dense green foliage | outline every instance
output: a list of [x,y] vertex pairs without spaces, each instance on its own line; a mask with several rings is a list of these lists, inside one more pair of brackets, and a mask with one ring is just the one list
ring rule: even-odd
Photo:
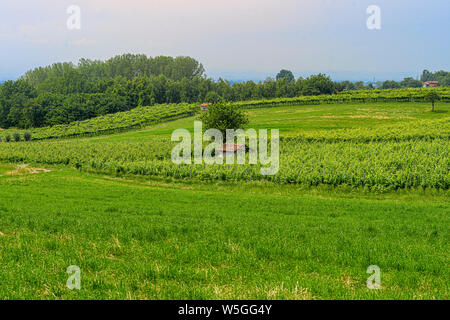
[[179,57],[175,58],[163,56],[152,58],[142,54],[137,55],[129,54],[123,54],[104,61],[85,59],[80,59],[77,67],[71,63],[56,63],[50,66],[37,68],[29,71],[24,75],[24,79],[28,80],[31,85],[42,91],[53,91],[63,93],[87,92],[91,89],[88,87],[100,80],[109,79],[117,77],[123,77],[129,80],[139,77],[157,76],[162,75],[169,79],[175,80],[190,79],[203,76],[205,70],[199,62],[189,57]]
[[444,70],[434,72],[434,73],[427,70],[424,70],[420,80],[424,82],[429,81],[438,81],[441,86],[450,86],[450,72],[442,71]]
[[[125,54],[104,61],[81,59],[77,65],[70,63],[58,63],[28,71],[22,78],[16,81],[7,81],[0,86],[0,128],[16,127],[21,128],[42,127],[84,120],[103,115],[130,110],[136,107],[158,104],[212,102],[234,102],[239,101],[323,95],[329,95],[345,91],[373,89],[373,84],[366,85],[361,82],[352,83],[348,81],[334,82],[324,74],[313,75],[305,79],[301,78],[295,79],[291,71],[281,70],[276,79],[268,78],[262,82],[232,82],[221,79],[216,81],[206,77],[204,67],[197,61],[189,57],[157,57],[153,58],[142,55]],[[379,86],[384,88],[421,87],[421,82],[410,77],[399,83],[387,81]]]
[[[148,58],[144,55],[135,55],[128,54],[112,58],[104,62],[81,59],[77,66],[70,63],[56,63],[51,66],[38,68],[29,71],[20,79],[16,81],[7,81],[0,86],[0,127],[4,128],[15,127],[23,128],[38,127],[63,124],[132,109],[138,106],[149,106],[154,104],[173,103],[198,101],[199,95],[198,90],[203,79],[204,69],[202,65],[192,58],[186,57],[164,57]],[[191,92],[192,87],[198,92]]]
[[24,134],[24,140],[27,141],[31,141],[32,137],[32,133],[28,131],[25,131]]
[[[170,78],[163,73],[158,75],[135,72],[136,76],[131,78],[127,68],[122,73],[128,76],[117,75],[113,78],[99,78],[89,75],[94,72],[84,67],[70,64],[58,64],[51,67],[37,69],[29,73],[22,79],[15,81],[8,81],[0,86],[0,127],[5,128],[15,127],[22,128],[40,127],[61,124],[66,124],[99,116],[129,110],[139,106],[150,106],[156,104],[180,103],[237,101],[255,99],[269,99],[279,97],[293,97],[301,95],[315,95],[337,93],[336,84],[324,75],[311,76],[310,78],[292,81],[282,78],[276,81],[270,78],[263,82],[256,83],[250,80],[244,83],[233,83],[221,79],[217,81],[196,75],[189,77],[184,77],[180,80]],[[35,79],[45,79],[40,82]]]
[[19,132],[13,132],[12,136],[14,141],[17,142],[21,141],[21,136]]
[[213,129],[217,129],[222,132],[223,137],[225,138],[227,129],[237,130],[241,128],[248,123],[248,118],[242,110],[232,105],[228,104],[214,104],[209,106],[207,111],[203,112],[200,118],[203,124],[203,130]]
[[388,80],[377,84],[380,88],[385,89],[411,88],[418,88],[422,87],[424,82],[429,81],[438,81],[441,87],[450,87],[450,72],[443,71],[431,72],[427,70],[424,70],[419,81],[411,77],[404,78],[403,80],[398,82],[393,80]]
[[295,80],[295,78],[293,74],[290,70],[287,70],[283,69],[277,74],[276,78],[277,82],[278,80],[285,79],[290,82]]
[[129,104],[126,97],[118,95],[112,92],[86,93],[77,93],[66,95],[56,92],[42,92],[40,93],[25,80],[21,79],[14,82],[10,81],[5,82],[0,88],[0,126],[4,128],[15,127],[23,128],[38,127],[49,125],[66,124],[74,121],[87,119],[102,115],[124,111],[132,109],[134,106]]

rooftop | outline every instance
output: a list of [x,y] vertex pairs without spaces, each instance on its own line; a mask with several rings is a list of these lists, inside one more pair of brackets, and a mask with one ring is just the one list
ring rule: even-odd
[[236,152],[241,149],[245,147],[245,145],[241,144],[224,143],[222,147],[217,148],[216,151],[229,152]]

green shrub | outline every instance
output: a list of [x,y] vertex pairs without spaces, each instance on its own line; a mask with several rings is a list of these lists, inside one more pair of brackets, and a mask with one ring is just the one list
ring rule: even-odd
[[12,135],[14,141],[17,142],[21,141],[21,137],[19,132],[14,132]]
[[32,136],[31,132],[27,131],[25,132],[24,133],[24,140],[27,141],[31,141],[32,137]]
[[10,142],[11,141],[11,137],[10,134],[7,134],[5,137],[5,142]]

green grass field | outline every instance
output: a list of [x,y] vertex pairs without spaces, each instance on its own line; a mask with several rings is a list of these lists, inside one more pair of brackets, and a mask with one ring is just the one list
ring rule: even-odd
[[[179,179],[175,176],[112,171],[91,164],[98,156],[111,167],[126,158],[132,168],[154,156],[164,162],[165,153],[144,144],[153,141],[166,141],[175,128],[192,128],[194,118],[185,118],[134,131],[114,135],[47,142],[0,143],[0,243],[0,299],[448,299],[450,279],[449,267],[449,224],[450,204],[448,187],[428,187],[372,189],[345,184],[329,185],[282,184],[270,181]],[[439,113],[429,113],[429,105],[417,103],[304,106],[248,110],[251,128],[279,128],[282,136],[339,133],[343,130],[370,134],[374,128],[416,125],[420,121],[442,121],[426,140],[416,132],[399,142],[340,142],[338,146],[358,150],[387,150],[399,158],[385,160],[396,169],[384,172],[383,180],[401,169],[407,175],[412,167],[432,180],[448,182],[448,124],[450,104],[438,104]],[[369,290],[366,285],[367,269],[371,264],[381,267],[381,290]],[[66,268],[75,264],[81,268],[81,290],[68,290]],[[76,161],[47,162],[59,152],[81,156]],[[334,153],[307,153],[318,164],[329,163],[324,158]],[[311,142],[310,147],[319,150],[333,150],[334,145],[327,142]],[[399,157],[410,148],[416,148],[402,162]],[[358,162],[364,161],[351,151],[347,156]],[[438,159],[434,166],[421,162],[414,163],[415,158],[431,162]],[[46,145],[51,146],[44,152],[37,152]]]

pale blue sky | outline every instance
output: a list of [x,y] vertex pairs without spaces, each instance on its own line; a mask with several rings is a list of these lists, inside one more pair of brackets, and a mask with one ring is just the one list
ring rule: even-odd
[[[190,55],[203,63],[209,75],[214,77],[263,79],[282,68],[291,69],[297,76],[318,72],[328,72],[336,79],[373,79],[400,78],[407,75],[416,76],[424,69],[435,70],[443,69],[450,70],[450,0],[199,0],[23,0],[7,1],[3,0],[0,9],[0,80],[15,78],[31,68],[59,61],[76,61],[80,58],[104,59],[122,53],[144,53],[151,56],[164,55]],[[81,30],[68,30],[66,26],[68,5],[78,5],[81,9]],[[381,30],[367,30],[366,23],[368,16],[366,10],[369,5],[378,5],[381,10]]]

